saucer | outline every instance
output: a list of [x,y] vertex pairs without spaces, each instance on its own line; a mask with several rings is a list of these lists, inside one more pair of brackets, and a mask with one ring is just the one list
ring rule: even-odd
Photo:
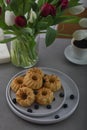
[[[18,73],[11,78],[7,86],[7,90],[9,99],[11,103],[14,107],[15,108],[22,113],[26,115],[31,116],[37,117],[49,115],[57,111],[61,108],[65,101],[66,95],[65,89],[66,85],[64,82],[65,82],[65,78],[64,80],[65,75],[62,73],[56,70],[51,69],[43,67],[40,67],[43,71],[45,74],[54,74],[60,76],[62,81],[62,86],[60,90],[54,93],[55,101],[54,100],[51,104],[51,109],[48,109],[47,106],[45,106],[39,105],[39,109],[35,109],[35,106],[39,104],[35,103],[34,103],[29,107],[24,107],[20,106],[17,102],[16,105],[13,101],[13,99],[16,99],[16,95],[15,94],[10,87],[10,85],[13,79],[18,76],[22,76],[25,75],[27,70],[24,70]],[[61,94],[62,92],[64,95],[65,96],[61,98],[59,95]],[[32,113],[27,111],[29,109],[33,110],[32,111]]]
[[38,124],[50,124],[57,123],[67,118],[73,114],[77,107],[78,106],[80,97],[79,96],[79,91],[77,86],[73,80],[67,75],[62,72],[58,71],[53,69],[43,68],[44,71],[52,73],[50,72],[54,73],[53,72],[57,74],[58,73],[62,80],[63,84],[65,88],[66,97],[63,104],[62,103],[62,107],[53,113],[50,113],[48,116],[47,114],[44,116],[32,116],[28,114],[26,114],[16,108],[12,103],[9,96],[8,89],[9,91],[9,86],[6,87],[6,99],[8,104],[10,108],[13,112],[14,113],[21,118],[27,121]]
[[78,59],[74,57],[73,56],[73,50],[71,45],[70,45],[66,47],[64,51],[64,54],[67,59],[71,62],[79,65],[87,65],[87,59]]

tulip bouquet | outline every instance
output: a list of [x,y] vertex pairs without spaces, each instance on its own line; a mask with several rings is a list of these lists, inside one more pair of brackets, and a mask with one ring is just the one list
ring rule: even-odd
[[[52,26],[62,23],[74,23],[79,22],[79,20],[81,19],[74,15],[67,15],[66,11],[68,10],[70,12],[75,14],[80,13],[83,11],[84,11],[84,9],[79,2],[79,0],[0,0],[0,42],[2,43],[6,43],[12,41],[13,41],[14,45],[14,51],[12,51],[12,58],[13,62],[19,66],[21,63],[22,65],[20,66],[28,66],[29,61],[30,62],[35,63],[35,59],[37,54],[37,52],[35,52],[36,40],[35,40],[37,35],[45,32],[46,34],[45,40],[46,46],[47,46],[51,45],[57,36],[62,34],[58,34],[58,31],[52,28]],[[13,37],[7,37],[6,39],[5,35],[10,35]],[[27,53],[26,48],[27,50],[31,49],[31,53],[30,51]],[[29,53],[30,57],[27,58],[28,53]],[[23,47],[21,46],[24,45]],[[19,42],[20,40],[20,44]]]

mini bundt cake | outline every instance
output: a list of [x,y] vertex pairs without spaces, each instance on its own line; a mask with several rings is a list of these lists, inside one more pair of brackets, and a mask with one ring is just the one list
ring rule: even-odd
[[35,99],[35,96],[32,89],[25,87],[21,87],[23,88],[19,88],[16,94],[16,100],[18,104],[24,107],[26,107],[30,106],[34,103]]
[[19,77],[15,77],[12,81],[10,85],[11,89],[15,92],[17,92],[17,90],[23,86],[23,81],[24,77],[22,76],[17,76]]
[[35,67],[30,69],[25,73],[28,74],[32,72],[33,73],[37,73],[41,75],[43,78],[44,74],[43,71],[39,68],[37,67]]
[[42,81],[42,76],[38,73],[31,73],[33,72],[30,73],[25,75],[24,80],[24,85],[26,85],[28,87],[32,89],[38,89],[42,87],[43,79]]
[[44,88],[39,89],[37,94],[36,97],[36,102],[41,105],[46,105],[51,104],[54,98],[53,92],[49,89],[47,88],[42,87]]
[[61,87],[61,81],[59,77],[55,75],[51,74],[53,75],[45,75],[44,78],[44,87],[51,89],[50,90],[54,92],[55,91],[59,90]]

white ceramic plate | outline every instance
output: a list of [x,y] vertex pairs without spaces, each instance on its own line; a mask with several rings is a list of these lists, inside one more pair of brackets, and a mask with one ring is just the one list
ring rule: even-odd
[[[6,92],[6,96],[7,102],[12,111],[18,116],[23,119],[33,123],[40,124],[50,124],[59,122],[69,117],[76,109],[78,105],[79,101],[79,92],[77,86],[73,80],[65,74],[61,72],[58,71],[63,82],[63,84],[65,87],[66,97],[64,103],[60,109],[53,113],[52,114],[40,117],[29,116],[29,115],[24,114],[14,107],[9,97],[8,88],[8,87],[7,85]],[[49,71],[49,70],[56,71],[56,70],[45,68],[46,69]],[[74,99],[73,97],[74,95]],[[71,97],[73,98],[70,98]]]
[[[23,107],[16,103],[15,105],[12,100],[15,98],[15,93],[11,90],[10,85],[11,81],[17,76],[20,76],[25,75],[26,71],[27,70],[22,71],[18,73],[13,77],[12,77],[7,86],[7,90],[9,98],[10,101],[13,106],[19,111],[26,115],[33,116],[45,116],[53,113],[60,109],[61,107],[64,103],[66,95],[64,91],[65,87],[65,85],[63,85],[65,81],[60,77],[64,74],[61,74],[61,72],[51,69],[45,68],[41,68],[45,74],[54,74],[58,76],[62,79],[62,88],[58,91],[54,93],[55,101],[53,101],[51,105],[51,109],[47,109],[47,106],[45,106],[39,105],[39,109],[35,109],[35,107],[36,103],[35,102],[32,106],[28,107]],[[61,97],[59,96],[61,92],[62,93],[64,94],[64,97]],[[33,110],[32,111],[32,113],[27,111],[29,109]]]
[[65,56],[70,62],[81,65],[87,65],[87,59],[80,59],[82,60],[77,59],[74,57],[73,56],[73,51],[72,53],[73,49],[72,51],[72,46],[70,45],[66,47],[64,53]]

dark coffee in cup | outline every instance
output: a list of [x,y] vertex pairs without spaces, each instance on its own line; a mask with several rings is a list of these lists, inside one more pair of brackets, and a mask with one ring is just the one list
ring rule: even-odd
[[75,59],[82,60],[87,60],[87,39],[80,40],[78,41],[73,38],[71,41],[72,51],[72,55]]
[[75,40],[73,43],[76,47],[86,49],[87,47],[87,39],[82,39],[84,40],[78,40],[80,41]]

